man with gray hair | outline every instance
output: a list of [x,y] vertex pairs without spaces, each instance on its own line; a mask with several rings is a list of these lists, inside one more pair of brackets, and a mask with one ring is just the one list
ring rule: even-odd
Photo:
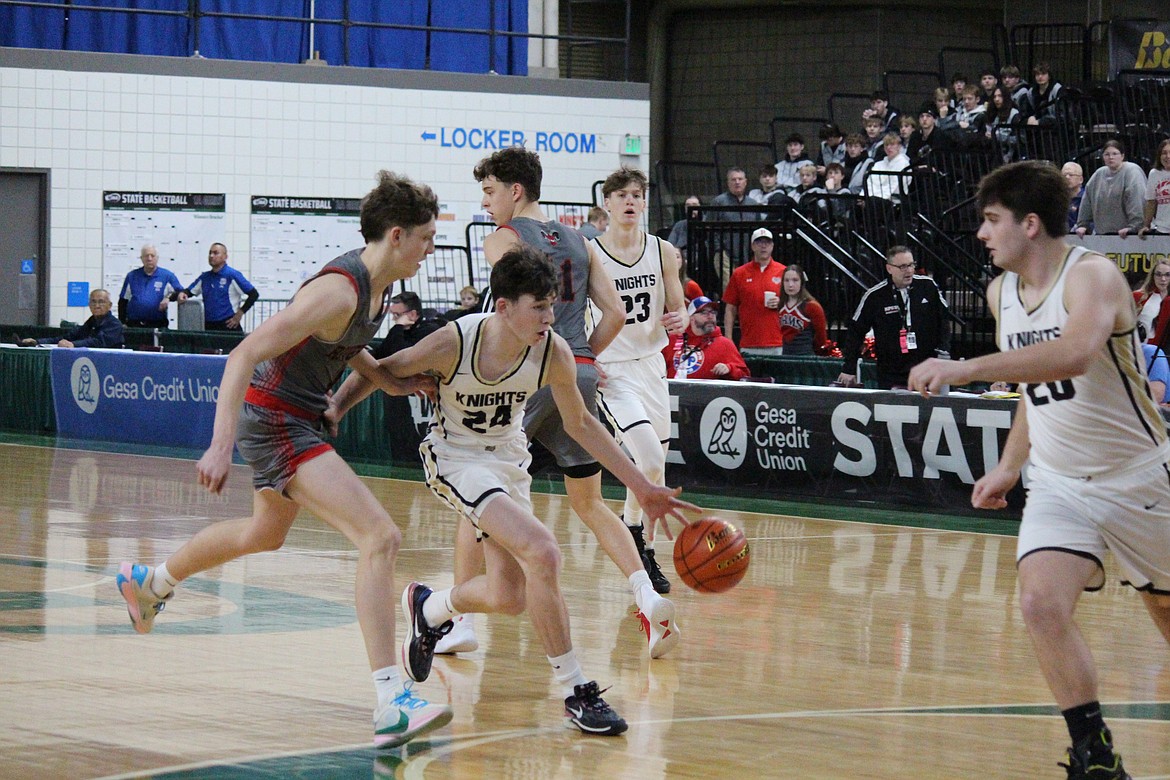
[[1070,195],[1070,205],[1068,213],[1068,226],[1069,232],[1074,231],[1078,220],[1081,202],[1084,194],[1084,179],[1082,166],[1075,162],[1069,161],[1062,166],[1061,171]]
[[118,302],[118,319],[127,327],[168,328],[167,310],[170,300],[186,301],[187,294],[173,271],[159,267],[159,256],[157,248],[152,244],[144,244],[140,252],[141,268],[130,270],[122,286]]

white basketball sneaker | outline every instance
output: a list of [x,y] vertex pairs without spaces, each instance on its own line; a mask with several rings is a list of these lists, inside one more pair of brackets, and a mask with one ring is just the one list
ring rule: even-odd
[[642,631],[647,634],[649,651],[651,658],[661,658],[677,645],[681,637],[681,633],[674,619],[674,606],[671,601],[653,592],[649,597],[649,602],[637,613]]
[[478,649],[478,641],[474,631],[473,615],[467,614],[460,614],[453,619],[454,626],[451,631],[438,640],[435,649],[435,654],[450,654],[472,652]]

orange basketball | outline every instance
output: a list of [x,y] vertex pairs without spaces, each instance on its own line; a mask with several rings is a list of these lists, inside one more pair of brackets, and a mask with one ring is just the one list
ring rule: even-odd
[[716,593],[728,590],[740,582],[746,573],[750,560],[750,550],[743,532],[727,521],[714,517],[707,517],[688,525],[677,537],[674,548],[674,562],[677,573],[686,585],[700,592]]

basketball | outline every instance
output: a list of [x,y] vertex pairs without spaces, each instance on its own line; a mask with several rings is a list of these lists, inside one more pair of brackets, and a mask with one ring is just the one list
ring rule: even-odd
[[673,558],[676,570],[683,582],[692,589],[707,593],[717,593],[726,591],[738,584],[746,573],[750,560],[750,549],[742,531],[727,521],[713,516],[698,520],[684,528],[675,541]]

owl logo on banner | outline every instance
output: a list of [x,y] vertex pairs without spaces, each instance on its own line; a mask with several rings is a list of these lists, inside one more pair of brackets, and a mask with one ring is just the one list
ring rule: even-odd
[[96,368],[92,361],[86,357],[81,357],[74,361],[71,368],[70,377],[70,386],[73,397],[79,408],[87,414],[93,414],[97,407],[100,395],[100,377]]
[[708,403],[701,417],[699,429],[699,442],[703,452],[713,464],[729,470],[738,468],[745,461],[747,445],[747,434],[746,413],[739,403],[727,397],[717,397]]

